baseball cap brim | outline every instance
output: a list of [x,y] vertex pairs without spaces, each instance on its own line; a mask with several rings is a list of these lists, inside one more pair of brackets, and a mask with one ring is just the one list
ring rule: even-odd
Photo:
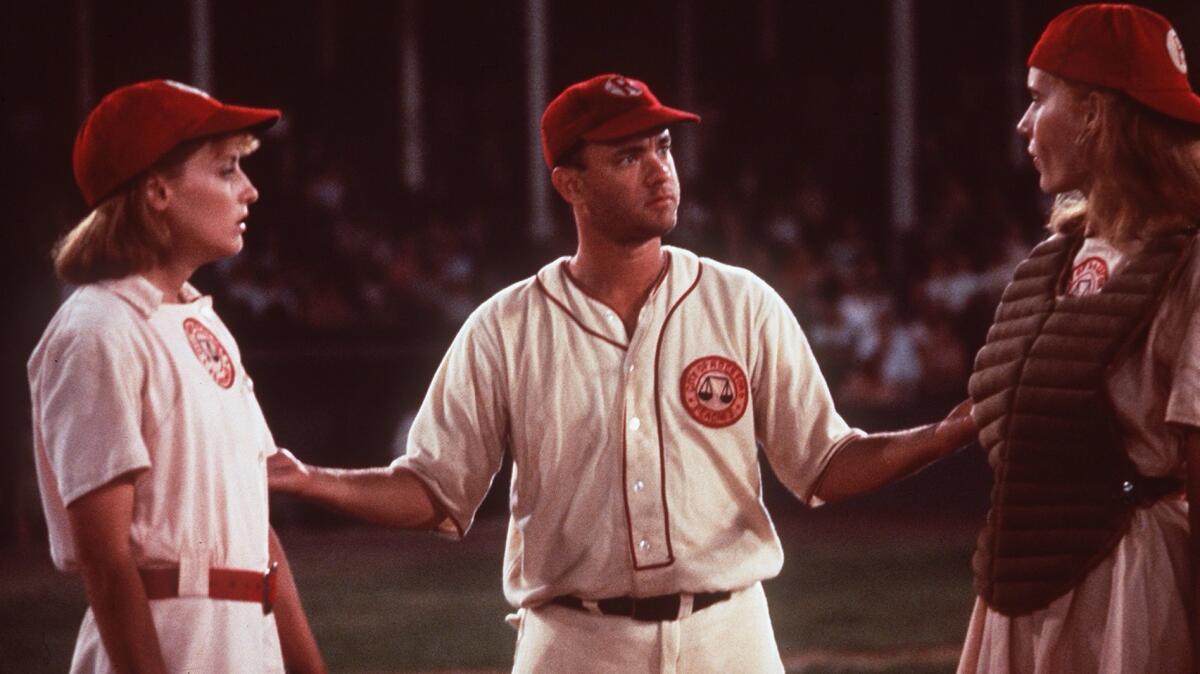
[[615,140],[679,122],[699,123],[700,119],[699,115],[661,105],[659,106],[635,108],[617,116],[586,132],[579,137],[584,141],[599,142]]
[[1132,98],[1152,109],[1174,118],[1196,124],[1200,124],[1200,97],[1190,91],[1172,90],[1129,90],[1125,92]]
[[251,131],[255,132],[264,131],[274,125],[280,118],[281,112],[276,109],[245,107],[244,106],[223,105],[195,128],[189,131],[187,135],[189,139],[198,138],[242,131]]

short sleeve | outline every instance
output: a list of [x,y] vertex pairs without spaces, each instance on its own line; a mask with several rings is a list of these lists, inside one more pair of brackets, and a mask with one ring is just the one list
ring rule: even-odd
[[828,387],[807,339],[792,312],[778,295],[764,284],[760,326],[755,332],[757,340],[752,379],[756,434],[775,473],[794,495],[812,505],[818,505],[812,494],[820,474],[841,445],[853,438],[865,435],[862,431],[850,428],[836,410]]
[[49,346],[39,372],[33,373],[35,406],[48,460],[53,470],[59,491],[66,505],[123,474],[151,466],[151,457],[141,434],[142,408],[141,389],[145,373],[143,355],[138,352],[133,338],[126,330],[97,328],[59,335]]
[[440,365],[410,429],[405,455],[393,462],[393,466],[406,469],[416,474],[446,511],[450,521],[440,523],[439,531],[460,538],[470,527],[474,516],[502,463],[508,431],[508,403],[503,384],[505,377],[496,335],[490,333],[483,317],[489,304],[485,304],[466,323],[455,339]]

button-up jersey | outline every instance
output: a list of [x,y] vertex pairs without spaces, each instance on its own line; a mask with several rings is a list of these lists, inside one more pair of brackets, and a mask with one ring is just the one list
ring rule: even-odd
[[819,474],[842,443],[863,433],[848,427],[836,411],[803,332],[783,299],[752,273],[667,246],[668,269],[643,306],[631,338],[616,312],[580,289],[561,258],[488,300],[466,322],[440,365],[410,431],[406,454],[394,463],[418,474],[447,510],[443,532],[460,537],[468,528],[507,451],[512,454],[511,513],[504,567],[505,595],[514,606],[534,606],[562,593],[591,598],[737,589],[779,573],[783,551],[761,497],[759,445],[782,482],[801,500],[810,501]]

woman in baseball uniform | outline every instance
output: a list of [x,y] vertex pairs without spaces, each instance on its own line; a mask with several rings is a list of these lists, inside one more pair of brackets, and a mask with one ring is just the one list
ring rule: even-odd
[[72,672],[268,672],[325,670],[279,543],[269,525],[265,461],[276,449],[231,336],[206,297],[187,282],[196,268],[239,252],[249,206],[258,196],[238,161],[258,145],[252,133],[273,124],[279,111],[226,105],[198,90],[160,79],[122,87],[106,96],[86,119],[75,140],[74,167],[77,183],[91,211],[53,250],[59,279],[78,287],[56,312],[28,363],[36,463],[54,563],[62,571],[81,574],[89,603],[75,646]]
[[1025,137],[1044,192],[1058,195],[1048,225],[1052,233],[1018,268],[1003,297],[970,383],[980,440],[995,470],[992,506],[973,561],[978,595],[958,671],[964,672],[1200,672],[1197,655],[1196,540],[1200,480],[1200,257],[1194,233],[1200,220],[1200,99],[1189,86],[1185,56],[1177,34],[1164,18],[1140,7],[1110,4],[1075,7],[1051,21],[1029,57],[1028,86],[1032,100],[1016,129]]

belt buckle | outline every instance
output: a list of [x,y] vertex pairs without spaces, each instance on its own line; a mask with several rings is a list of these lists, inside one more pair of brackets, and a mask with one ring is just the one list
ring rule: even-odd
[[264,615],[268,615],[273,611],[275,596],[274,588],[277,577],[278,562],[272,562],[267,571],[264,572],[262,578],[262,594],[261,601]]

